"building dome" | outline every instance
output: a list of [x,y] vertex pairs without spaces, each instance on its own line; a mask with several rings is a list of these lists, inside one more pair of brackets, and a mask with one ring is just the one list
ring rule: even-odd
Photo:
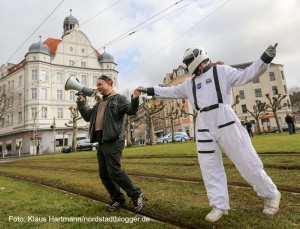
[[69,16],[65,18],[64,23],[65,24],[74,24],[72,25],[78,24],[79,26],[79,22],[78,19],[77,19],[71,15],[69,15]]
[[109,54],[104,51],[105,52],[101,54],[98,58],[99,63],[108,62],[114,62],[114,60],[113,56]]
[[70,10],[70,14],[69,16],[65,18],[63,25],[64,30],[63,35],[63,36],[67,34],[68,32],[74,28],[76,24],[79,25],[79,23],[78,19],[77,19],[73,16],[72,15],[72,10]]
[[47,45],[43,44],[40,40],[40,42],[34,43],[29,47],[29,53],[41,53],[45,54],[50,55],[50,49]]

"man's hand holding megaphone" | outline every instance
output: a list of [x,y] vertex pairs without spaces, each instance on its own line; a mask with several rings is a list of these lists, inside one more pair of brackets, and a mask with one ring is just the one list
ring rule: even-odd
[[78,92],[75,94],[77,97],[77,101],[84,101],[86,97],[87,96],[84,96],[82,92]]

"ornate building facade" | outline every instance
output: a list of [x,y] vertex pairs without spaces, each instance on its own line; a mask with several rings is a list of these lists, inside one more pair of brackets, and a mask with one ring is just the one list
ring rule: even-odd
[[[68,127],[64,124],[72,124],[72,114],[69,108],[76,106],[76,91],[73,90],[65,91],[65,83],[70,76],[74,76],[83,84],[91,88],[96,88],[96,82],[99,76],[104,74],[112,78],[114,83],[114,89],[117,89],[118,81],[118,76],[117,65],[114,61],[114,57],[105,52],[101,54],[94,48],[88,38],[79,28],[79,21],[71,15],[64,19],[63,25],[64,31],[61,39],[49,38],[44,41],[40,41],[31,45],[23,60],[17,64],[3,64],[0,69],[0,94],[4,93],[7,97],[8,107],[4,113],[0,121],[0,153],[15,155],[19,153],[24,154],[28,153],[33,154],[45,152],[52,152],[63,145],[71,145],[72,133],[72,127]],[[87,138],[87,131],[83,129],[79,129],[77,138]],[[77,125],[83,127],[87,125],[81,118]],[[92,106],[95,102],[95,99],[90,98],[88,103]],[[54,125],[55,129],[51,129]]]

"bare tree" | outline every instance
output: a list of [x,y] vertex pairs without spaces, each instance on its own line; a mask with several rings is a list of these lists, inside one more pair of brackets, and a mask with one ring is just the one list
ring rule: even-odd
[[294,112],[299,113],[300,113],[300,87],[298,86],[294,86],[289,89],[289,93],[291,101],[291,105]]
[[150,145],[155,145],[156,143],[155,139],[154,126],[154,121],[153,119],[155,114],[159,112],[164,109],[164,107],[163,100],[160,100],[160,102],[158,105],[153,102],[157,100],[154,98],[149,99],[146,97],[142,97],[143,103],[142,102],[143,111],[144,109],[146,119],[149,126],[150,136]]
[[15,105],[13,104],[15,100],[14,99],[16,93],[13,91],[6,92],[8,91],[6,91],[4,86],[0,87],[0,120],[4,120],[8,114],[14,113],[15,109],[16,111],[17,106],[13,106]]
[[194,137],[194,141],[196,141],[196,121],[198,113],[197,111],[193,109],[193,113],[190,113],[186,111],[184,106],[183,104],[182,111],[183,115],[187,115],[192,116],[193,122],[193,129]]
[[166,120],[170,120],[171,122],[172,140],[172,142],[175,142],[175,134],[174,121],[187,114],[184,109],[184,105],[180,105],[177,101],[176,104],[177,105],[173,105],[169,108],[168,106],[168,109],[164,117],[160,117],[156,116],[156,118]]
[[274,115],[275,119],[278,129],[279,133],[282,133],[282,130],[278,120],[277,111],[278,110],[282,109],[284,107],[290,106],[286,103],[285,102],[282,106],[281,103],[281,101],[288,95],[284,95],[278,94],[277,97],[273,96],[272,99],[269,94],[267,94],[265,95],[269,102],[269,104],[266,104],[266,110],[272,111]]
[[250,116],[253,116],[256,121],[256,127],[259,135],[260,134],[261,134],[259,121],[259,117],[266,111],[266,105],[265,101],[263,104],[260,100],[256,100],[255,103],[257,104],[253,105],[253,109],[252,111],[250,110],[246,107],[246,111],[252,115]]
[[72,147],[72,149],[73,152],[76,151],[77,139],[77,134],[78,126],[77,121],[82,118],[80,115],[77,107],[69,107],[70,112],[71,111],[73,119],[72,117],[72,125],[70,125],[66,123],[64,124],[68,127],[72,127],[73,129]]
[[[125,131],[127,147],[131,147],[132,146],[131,135],[131,117],[128,115],[126,115],[125,120]],[[132,99],[131,98],[132,93],[130,89],[125,89],[122,94],[126,97],[127,97],[128,100]]]
[[234,101],[232,105],[232,108],[236,106],[238,103],[239,105],[240,99],[239,101],[240,96],[238,95],[236,95]]

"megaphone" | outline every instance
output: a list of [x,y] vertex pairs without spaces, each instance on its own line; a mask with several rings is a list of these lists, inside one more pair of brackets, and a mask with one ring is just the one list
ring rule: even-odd
[[70,76],[67,81],[65,85],[65,90],[76,90],[82,92],[84,95],[91,96],[93,95],[93,89],[87,87],[79,82],[78,79],[73,76]]

